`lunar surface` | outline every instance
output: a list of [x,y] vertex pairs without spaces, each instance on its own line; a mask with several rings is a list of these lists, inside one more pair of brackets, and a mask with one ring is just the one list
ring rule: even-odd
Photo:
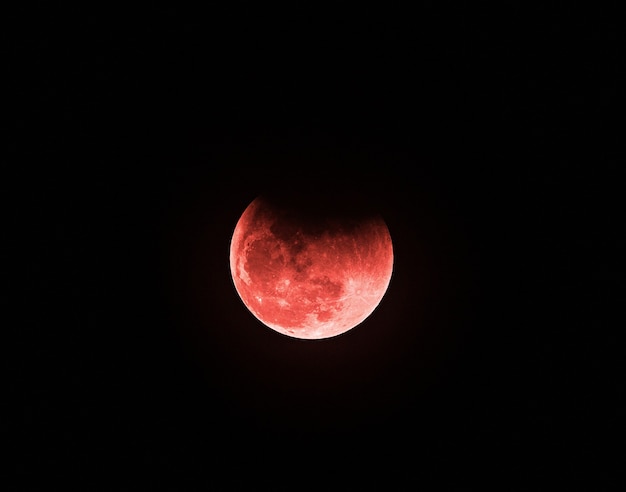
[[236,224],[230,246],[230,269],[235,288],[244,304],[255,317],[268,327],[287,336],[304,339],[321,339],[337,336],[355,327],[368,318],[380,303],[390,284],[393,266],[393,251],[391,238],[385,221],[378,214],[334,214],[332,207],[320,210],[314,207],[301,209],[260,196],[247,207]]

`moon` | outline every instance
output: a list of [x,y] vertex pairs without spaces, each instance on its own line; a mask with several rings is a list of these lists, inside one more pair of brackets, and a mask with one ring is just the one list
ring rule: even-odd
[[392,241],[386,223],[378,213],[357,206],[354,201],[326,197],[322,200],[310,196],[280,197],[260,195],[245,208],[234,229],[230,245],[230,271],[236,291],[246,307],[263,324],[281,334],[300,339],[323,339],[338,336],[356,327],[372,314],[383,298],[390,284],[394,259]]

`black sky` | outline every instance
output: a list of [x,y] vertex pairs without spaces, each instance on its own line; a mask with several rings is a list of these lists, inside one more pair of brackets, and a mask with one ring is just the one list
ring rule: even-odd
[[[618,76],[620,33],[610,13],[586,12],[568,4],[534,9],[514,2],[480,6],[423,3],[411,9],[335,7],[324,12],[312,4],[289,9],[151,7],[119,10],[36,8],[9,19],[25,25],[11,41],[10,77],[19,109],[11,121],[19,136],[9,142],[19,172],[3,183],[10,198],[10,225],[17,225],[18,297],[8,360],[10,417],[3,429],[13,457],[5,465],[15,490],[76,484],[82,490],[188,490],[415,489],[474,490],[492,484],[503,490],[542,490],[586,480],[604,489],[623,484],[623,451],[608,451],[620,434],[624,385],[619,373],[617,325],[608,315],[618,280],[613,261],[623,238],[613,212],[617,204],[618,131],[610,119],[623,86]],[[310,190],[330,184],[372,201],[386,220],[394,243],[395,267],[389,291],[374,314],[359,327],[335,339],[313,342],[288,339],[262,326],[240,303],[228,273],[228,246],[235,223],[249,202],[269,187]]]

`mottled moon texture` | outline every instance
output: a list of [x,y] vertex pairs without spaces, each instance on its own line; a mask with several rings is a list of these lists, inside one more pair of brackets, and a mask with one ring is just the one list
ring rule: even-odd
[[236,224],[230,246],[230,269],[235,288],[244,304],[257,319],[270,328],[282,334],[299,339],[322,339],[337,336],[357,326],[370,316],[380,303],[389,286],[393,268],[393,254],[392,241],[386,224],[380,215],[352,207],[332,202],[288,201],[260,196],[250,203]]

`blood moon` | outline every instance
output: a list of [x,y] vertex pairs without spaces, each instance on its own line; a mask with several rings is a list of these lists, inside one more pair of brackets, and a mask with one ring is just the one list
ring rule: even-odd
[[393,250],[391,237],[385,222],[379,214],[357,208],[353,202],[348,203],[335,200],[283,200],[261,195],[253,200],[246,208],[235,226],[230,245],[230,269],[235,288],[244,304],[256,318],[271,329],[288,336],[303,339],[322,339],[337,336],[359,325],[377,308],[389,286],[393,268]]

